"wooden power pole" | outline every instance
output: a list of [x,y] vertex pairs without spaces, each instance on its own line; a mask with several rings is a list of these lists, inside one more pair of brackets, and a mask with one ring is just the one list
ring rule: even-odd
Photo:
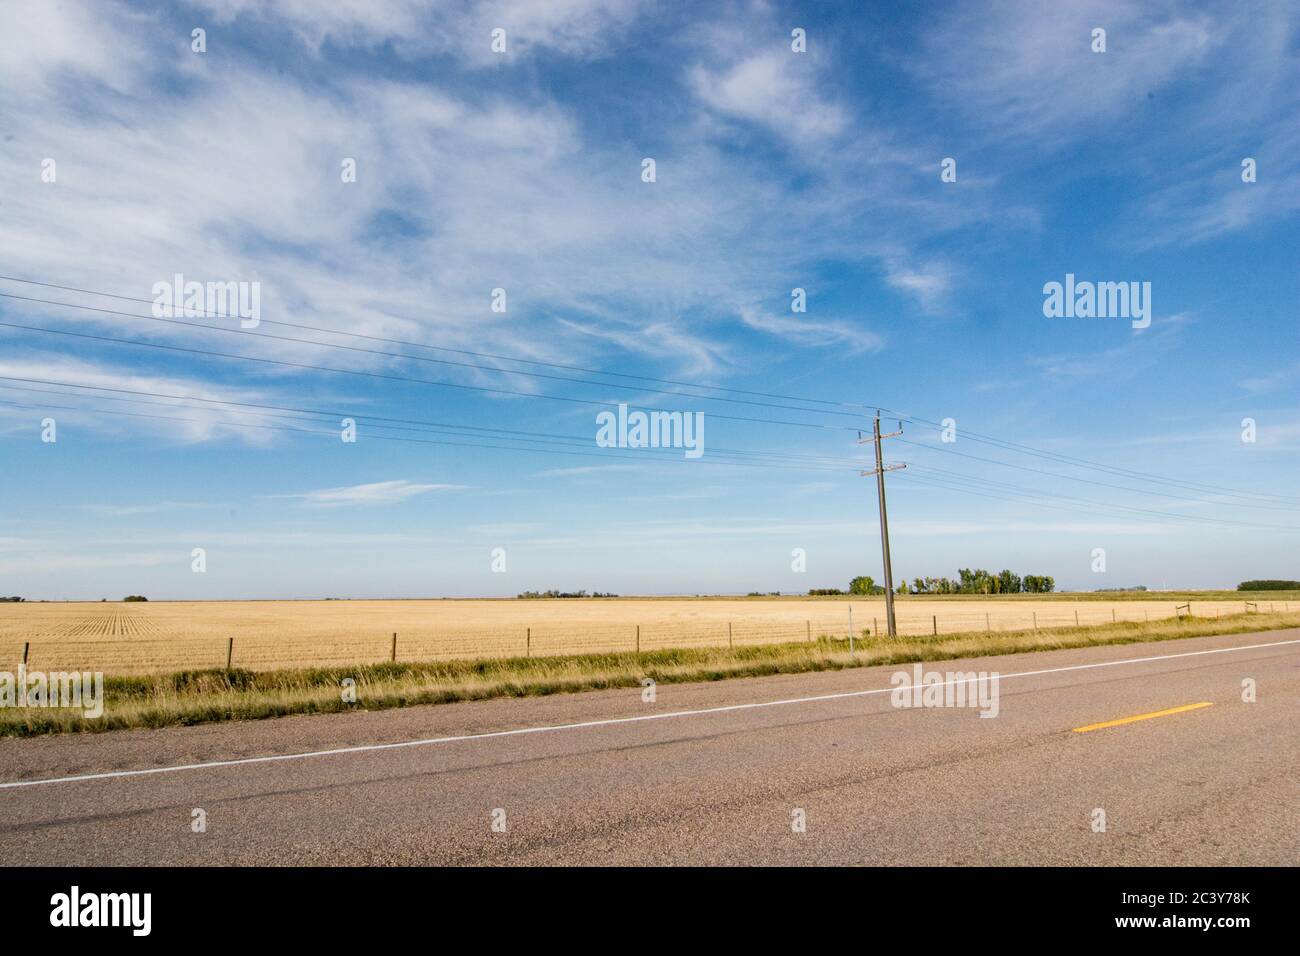
[[883,462],[881,439],[895,437],[902,434],[901,423],[898,431],[882,435],[880,429],[880,417],[878,409],[873,424],[873,437],[869,439],[859,437],[859,444],[869,441],[874,442],[876,469],[861,472],[862,476],[876,476],[877,486],[883,563],[888,635],[891,639],[897,636],[896,625],[886,502],[884,472],[905,468],[905,464],[893,464],[886,466]]

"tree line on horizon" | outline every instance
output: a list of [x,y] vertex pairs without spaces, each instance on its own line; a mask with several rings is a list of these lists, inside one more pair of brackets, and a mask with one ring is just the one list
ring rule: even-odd
[[[1008,569],[995,573],[982,569],[959,568],[957,580],[944,577],[915,578],[910,586],[905,577],[895,590],[899,594],[984,594],[1051,593],[1056,589],[1053,576],[1028,574],[1018,575]],[[832,595],[876,595],[884,593],[884,588],[876,584],[870,575],[862,575],[852,579],[847,592],[835,588],[810,589],[808,593],[813,596]]]
[[567,592],[551,589],[543,592],[531,591],[525,591],[516,596],[520,599],[572,598],[608,598],[619,597],[616,593],[604,593],[597,591],[590,594],[585,590],[580,590],[573,592]]

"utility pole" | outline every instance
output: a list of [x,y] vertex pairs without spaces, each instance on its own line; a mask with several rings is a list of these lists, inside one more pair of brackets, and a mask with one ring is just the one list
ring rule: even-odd
[[905,468],[904,464],[883,465],[881,441],[885,438],[895,437],[902,434],[901,420],[898,431],[884,435],[880,432],[880,415],[877,409],[873,425],[873,439],[866,439],[859,436],[859,443],[874,441],[876,468],[872,471],[864,471],[860,474],[865,477],[874,475],[877,479],[877,485],[881,535],[888,636],[892,638],[896,637],[896,626],[890,552],[888,533],[884,472]]

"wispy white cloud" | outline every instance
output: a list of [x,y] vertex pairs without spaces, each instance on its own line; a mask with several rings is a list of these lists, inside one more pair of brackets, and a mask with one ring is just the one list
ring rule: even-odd
[[[684,315],[702,312],[724,322],[738,304],[770,294],[774,276],[797,275],[827,248],[821,229],[831,200],[789,202],[786,185],[760,168],[738,169],[708,141],[685,133],[659,145],[659,183],[639,183],[640,155],[585,135],[572,113],[543,97],[514,98],[432,85],[358,78],[341,90],[314,88],[252,62],[219,76],[203,57],[194,56],[184,93],[159,97],[144,69],[118,78],[127,90],[114,96],[88,88],[77,97],[39,95],[0,102],[0,114],[13,148],[0,152],[0,172],[17,185],[7,196],[0,241],[10,272],[149,298],[153,283],[183,271],[188,278],[259,281],[264,318],[302,319],[366,334],[559,358],[617,348],[698,374],[717,369],[720,346]],[[115,330],[240,348],[239,339],[158,323],[23,304],[24,312]],[[256,338],[259,355],[301,361],[319,360],[320,349]],[[490,311],[490,291],[500,285],[510,296],[506,314]],[[36,156],[56,160],[58,181],[43,184]],[[357,160],[357,183],[340,182],[342,159]],[[354,354],[351,365],[382,364],[384,358]],[[765,210],[785,205],[788,215],[773,219]],[[789,242],[796,232],[807,232],[810,242]],[[112,262],[96,252],[112,246]]]
[[851,352],[875,351],[883,347],[884,341],[881,336],[869,330],[855,327],[846,322],[810,318],[806,313],[792,313],[788,316],[774,314],[755,307],[741,307],[740,312],[741,320],[750,328],[772,335],[804,347],[844,346]]
[[303,493],[268,496],[263,497],[299,499],[310,505],[331,507],[336,506],[393,504],[434,491],[462,490],[465,486],[452,484],[413,483],[407,480],[392,480],[379,482],[315,490]]
[[58,3],[41,4],[13,3],[0,4],[0,48],[0,83],[10,96],[57,95],[66,84],[86,80],[102,84],[116,93],[128,89],[139,70],[131,57],[123,55],[123,50],[130,48],[132,27],[147,24],[147,17],[111,0],[96,4],[90,0],[66,0]]
[[[1186,329],[1197,320],[1190,312],[1180,312],[1165,316],[1156,311],[1149,329],[1133,330],[1126,319],[1108,319],[1103,321],[1120,323],[1121,344],[1102,349],[1088,349],[1075,354],[1055,353],[1030,357],[1027,364],[1049,378],[1059,382],[1079,382],[1104,378],[1112,382],[1141,375],[1144,369],[1161,362],[1179,342]],[[1067,322],[1077,320],[1057,319],[1050,321]]]
[[923,310],[931,313],[939,311],[948,298],[953,286],[953,270],[947,264],[933,261],[917,262],[905,262],[895,259],[887,262],[886,281],[893,288],[915,298]]
[[605,465],[582,466],[546,469],[534,473],[532,477],[567,477],[609,472],[640,470],[644,466],[633,464],[628,465],[620,464],[607,464]]
[[1300,361],[1291,365],[1276,369],[1267,373],[1250,377],[1242,380],[1238,383],[1240,387],[1251,393],[1263,393],[1271,391],[1290,385],[1300,379]]
[[[1223,43],[1209,15],[1180,11],[1174,3],[1135,5],[1115,0],[1063,0],[1048,5],[1028,0],[1016,0],[1003,4],[968,6],[941,20],[925,41],[931,55],[916,60],[915,67],[935,89],[950,99],[955,93],[963,110],[978,116],[988,136],[1008,129],[1041,145],[1044,140],[1083,136],[1091,125],[1122,112],[1196,68]],[[1107,53],[1091,52],[1091,31],[1099,26],[1107,31]]]
[[[793,284],[826,259],[886,261],[886,282],[933,312],[950,299],[952,268],[914,254],[917,239],[992,212],[974,190],[961,206],[940,204],[896,175],[934,158],[874,127],[864,132],[832,88],[834,52],[820,36],[806,55],[789,52],[788,30],[764,4],[740,5],[706,43],[682,41],[684,98],[668,125],[642,145],[593,136],[580,111],[538,89],[465,83],[446,73],[420,82],[384,79],[340,65],[338,86],[313,82],[222,45],[222,30],[251,25],[284,31],[325,58],[338,47],[475,58],[489,45],[484,24],[503,24],[520,50],[548,51],[557,56],[602,57],[627,48],[647,9],[642,3],[587,0],[557,2],[275,4],[243,0],[209,6],[210,46],[223,57],[193,55],[173,28],[144,13],[129,45],[112,41],[132,20],[118,6],[79,5],[66,17],[52,5],[25,5],[22,26],[38,31],[51,51],[28,64],[32,95],[0,101],[0,116],[13,148],[0,152],[0,173],[14,183],[0,225],[0,244],[11,272],[148,297],[152,283],[182,270],[189,278],[260,281],[264,317],[312,321],[365,334],[568,360],[627,352],[689,376],[725,372],[733,365],[726,332],[755,327],[742,310]],[[718,121],[770,131],[811,161],[812,183],[793,184],[763,164],[740,163],[715,133]],[[827,319],[783,329],[769,316],[766,328],[799,346],[881,348],[880,339]],[[83,324],[239,347],[239,340],[167,325],[81,313]],[[81,67],[104,75],[72,97],[52,93],[83,33],[94,39]],[[317,348],[257,338],[258,354],[301,361],[321,358]],[[773,38],[765,50],[727,42],[741,22]],[[659,182],[641,184],[639,161],[649,151],[659,160]],[[58,161],[58,183],[41,183],[33,155]],[[489,310],[490,290],[506,287],[510,305],[505,315]],[[340,162],[357,160],[357,183],[340,182]],[[850,239],[867,222],[890,241]],[[349,364],[377,366],[388,360],[357,352]],[[185,83],[160,89],[162,64]],[[451,374],[489,382],[500,375],[461,369]],[[43,317],[69,318],[67,310],[24,306]],[[112,246],[113,262],[95,253]]]
[[785,139],[817,149],[836,137],[846,128],[848,117],[844,109],[826,99],[818,89],[815,61],[807,55],[794,53],[786,46],[747,57],[719,69],[697,64],[688,73],[691,89],[702,102],[721,116],[756,124]]
[[[270,399],[267,390],[213,383],[186,376],[153,374],[118,365],[55,354],[0,359],[0,401],[13,404],[0,406],[0,419],[26,421],[45,410],[61,424],[75,422],[98,431],[163,434],[189,443],[230,436],[249,444],[264,445],[273,441],[275,433],[260,427],[268,422],[244,409],[201,402],[265,403]],[[153,393],[155,397],[131,395],[132,392]]]
[[[1142,448],[1153,448],[1161,446],[1199,446],[1206,455],[1222,455],[1228,452],[1246,456],[1262,451],[1285,453],[1293,456],[1300,455],[1300,419],[1295,419],[1293,412],[1271,412],[1258,410],[1250,414],[1224,413],[1214,426],[1142,435],[1108,442],[1108,447],[1117,448],[1135,447]],[[1255,441],[1243,442],[1241,420],[1245,417],[1255,417]],[[1221,499],[1208,495],[1206,500],[1236,503],[1234,498]]]
[[[1097,158],[1106,172],[1148,185],[1123,217],[1132,224],[1116,240],[1137,249],[1199,242],[1293,214],[1300,208],[1300,132],[1295,125],[1292,91],[1300,81],[1300,65],[1293,54],[1300,26],[1300,10],[1289,4],[1200,4],[1171,0],[1136,5],[1118,0],[1069,0],[1048,4],[1027,0],[968,6],[936,23],[924,40],[928,55],[916,59],[913,69],[938,100],[954,103],[971,122],[972,135],[983,141],[1033,143],[1033,154],[1008,163],[1037,162],[1066,148],[1090,150],[1098,138],[1129,128],[1125,148]],[[1242,184],[1240,161],[1250,155],[1268,174],[1252,184]],[[1064,163],[1054,167],[1059,180],[1100,172],[1095,163],[1076,174]],[[1106,53],[1091,51],[1093,28],[1106,30]]]
[[[373,48],[383,45],[407,59],[445,52],[471,64],[513,63],[519,57],[548,51],[572,57],[599,58],[614,54],[620,37],[649,5],[641,0],[549,0],[543,4],[526,0],[356,0],[323,4],[310,0],[198,0],[220,24],[247,17],[265,26],[281,26],[318,54],[325,45]],[[504,53],[493,52],[491,31],[498,28],[507,31]]]

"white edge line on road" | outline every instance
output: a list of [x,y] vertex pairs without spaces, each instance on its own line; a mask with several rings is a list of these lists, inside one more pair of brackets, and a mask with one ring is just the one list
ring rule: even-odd
[[[708,708],[550,725],[377,744],[372,744],[288,754],[252,757],[132,770],[128,770],[0,783],[0,790],[64,783],[132,777],[368,752],[589,728],[705,715],[868,696],[890,693],[896,688],[888,687],[780,700],[728,705]],[[1299,644],[1300,639],[1068,666],[998,675],[1000,680],[1107,667]],[[947,686],[973,682],[971,678],[932,685]]]

